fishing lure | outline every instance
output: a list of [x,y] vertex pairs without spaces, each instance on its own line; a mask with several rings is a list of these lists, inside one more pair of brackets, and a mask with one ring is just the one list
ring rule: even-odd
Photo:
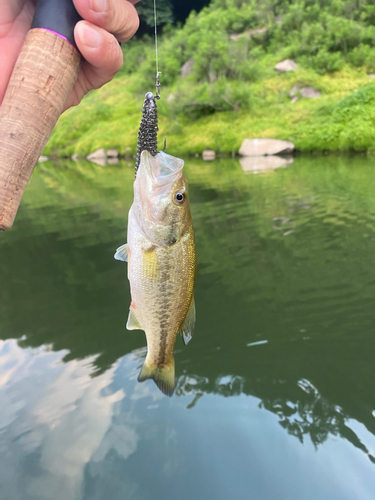
[[153,156],[156,156],[157,152],[157,143],[158,121],[158,111],[156,99],[152,92],[148,92],[145,97],[143,106],[141,122],[138,135],[137,152],[135,171],[135,175],[136,177],[140,162],[142,152],[146,150]]
[[[156,76],[155,90],[156,88],[155,96],[151,91],[146,94],[143,106],[141,122],[138,135],[137,152],[135,170],[135,177],[136,175],[140,164],[142,152],[147,150],[154,158],[157,154],[157,142],[158,122],[158,115],[157,100],[161,99],[160,92],[160,77],[158,57],[158,43],[156,5],[156,0],[154,0],[154,22],[155,44]],[[165,140],[163,151],[165,150],[166,144]]]

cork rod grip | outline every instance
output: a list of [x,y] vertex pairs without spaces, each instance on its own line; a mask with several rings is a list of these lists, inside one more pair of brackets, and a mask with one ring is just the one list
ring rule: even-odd
[[12,226],[21,198],[35,166],[54,127],[63,109],[67,99],[76,81],[81,63],[81,57],[78,51],[70,42],[54,33],[43,29],[36,28],[29,31],[14,69],[0,110],[0,230],[7,230]]

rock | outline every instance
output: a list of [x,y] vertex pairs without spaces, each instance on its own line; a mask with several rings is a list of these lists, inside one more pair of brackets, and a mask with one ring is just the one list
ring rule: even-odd
[[291,103],[293,103],[293,104],[297,102],[299,100],[297,96],[296,96],[292,98]]
[[40,163],[48,161],[50,159],[46,156],[43,156],[43,155],[39,157],[38,162]]
[[105,158],[98,158],[96,159],[92,159],[88,161],[92,161],[91,162],[102,167],[106,167],[105,166],[107,162],[107,159]]
[[300,84],[297,84],[293,86],[294,87],[290,90],[289,95],[291,97],[299,95],[306,98],[316,98],[321,96],[321,93],[317,90],[309,86],[303,87],[302,88]]
[[279,73],[283,73],[289,71],[294,71],[296,70],[298,66],[295,62],[295,61],[289,59],[285,59],[287,60],[282,61],[275,65],[274,69]]
[[233,40],[237,40],[240,36],[244,36],[248,38],[250,38],[253,36],[267,32],[267,28],[263,27],[265,28],[257,28],[240,33],[235,33],[231,35],[230,34],[230,39]]
[[117,157],[111,157],[107,159],[107,163],[110,165],[118,165],[119,163],[119,158]]
[[273,139],[245,139],[242,144],[239,153],[242,156],[248,156],[250,157],[261,156],[283,154],[290,154],[294,151],[295,147],[293,143],[286,141],[279,140]]
[[243,171],[251,173],[255,173],[266,172],[274,170],[278,168],[284,168],[291,164],[294,160],[290,157],[288,158],[276,156],[260,156],[258,157],[244,157],[239,160]]
[[216,156],[216,154],[214,150],[204,150],[202,153],[202,157],[204,161],[210,161],[215,160]]
[[101,148],[90,154],[86,157],[87,159],[87,160],[95,162],[94,160],[103,160],[104,158],[104,162],[106,160],[107,156],[105,151],[104,148]]
[[299,84],[297,84],[292,87],[292,88],[289,92],[289,96],[292,97],[299,93],[300,89],[301,88]]
[[184,78],[191,74],[193,70],[194,62],[193,60],[188,60],[181,68],[181,72],[180,74],[182,78]]
[[305,98],[316,98],[321,96],[321,93],[317,90],[311,87],[304,87],[300,89],[300,94]]
[[106,165],[107,157],[106,153],[104,149],[105,148],[101,148],[92,153],[85,158],[90,161],[92,161],[91,162],[103,167]]
[[267,28],[265,27],[261,28],[256,28],[252,30],[249,30],[244,33],[247,37],[251,37],[256,35],[265,33],[267,32]]
[[72,161],[73,161],[77,162],[79,158],[78,154],[76,153],[71,156]]
[[116,149],[111,149],[107,150],[106,154],[108,158],[118,158],[119,154],[118,150]]

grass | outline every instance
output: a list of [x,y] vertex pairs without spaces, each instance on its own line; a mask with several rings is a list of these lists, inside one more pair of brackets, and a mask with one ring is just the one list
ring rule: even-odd
[[[250,86],[250,109],[238,111],[218,111],[195,120],[181,110],[167,102],[169,93],[178,94],[178,86],[162,89],[162,98],[159,102],[159,144],[167,137],[168,150],[171,154],[186,155],[200,154],[204,149],[213,149],[222,155],[237,152],[244,138],[266,137],[293,141],[298,150],[303,152],[324,151],[375,151],[375,85],[364,70],[346,67],[338,72],[321,76],[310,69],[299,68],[295,71],[279,75],[270,72],[265,79],[259,80]],[[129,147],[131,153],[135,153],[144,93],[149,89],[142,89],[135,76],[120,75],[105,87],[88,95],[78,107],[69,110],[62,115],[44,151],[48,155],[68,156],[75,153],[84,156],[100,148],[116,148],[122,153]],[[321,97],[313,99],[301,99],[293,104],[288,94],[291,88],[297,83],[312,86],[321,92]]]

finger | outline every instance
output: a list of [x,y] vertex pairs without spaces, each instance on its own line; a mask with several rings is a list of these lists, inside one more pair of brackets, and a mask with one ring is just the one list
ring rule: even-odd
[[116,38],[105,30],[85,21],[79,21],[75,27],[74,33],[76,44],[84,59],[84,62],[75,87],[65,106],[65,109],[78,104],[85,94],[91,90],[99,88],[110,81],[121,67],[123,62],[123,54]]
[[0,82],[0,106],[1,104],[15,64],[18,57],[26,35],[30,27],[32,19],[34,6],[30,4],[22,5],[22,2],[11,2],[4,0],[0,0],[0,65],[1,69]]
[[139,2],[141,0],[128,0],[130,3],[134,5],[135,4]]
[[111,79],[121,67],[123,62],[123,56],[122,51],[115,37],[105,30],[85,21],[80,21],[75,28],[75,37],[77,46],[86,62],[88,63],[84,68],[92,68],[92,78],[90,90],[98,88]]
[[139,20],[137,12],[132,3],[126,0],[74,0],[75,5],[82,18],[97,26],[106,30],[113,34],[122,42],[128,41],[136,32],[139,26]]

